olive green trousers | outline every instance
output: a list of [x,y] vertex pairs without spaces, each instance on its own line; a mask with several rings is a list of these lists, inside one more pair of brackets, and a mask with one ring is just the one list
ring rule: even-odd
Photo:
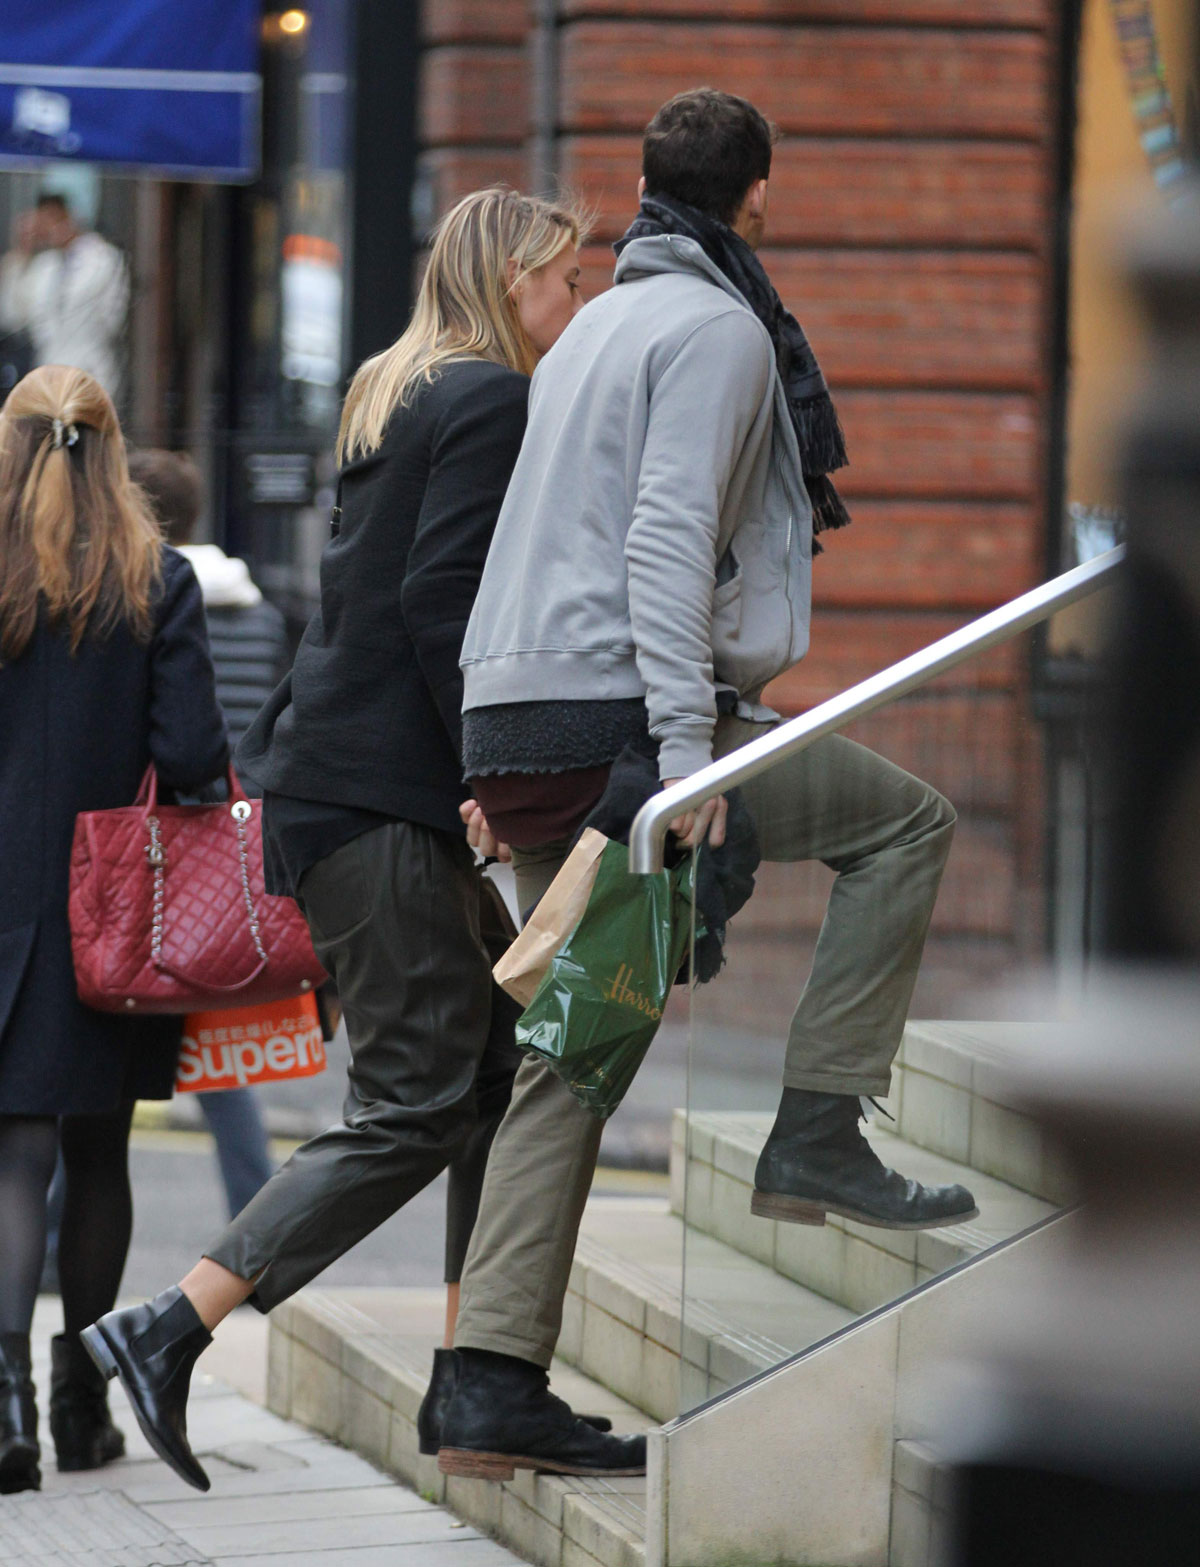
[[[740,787],[767,862],[821,861],[836,873],[811,968],[790,1027],[781,1075],[785,1087],[858,1095],[886,1095],[954,826],[955,812],[939,793],[862,746],[834,734]],[[603,1126],[538,1059],[527,1057],[518,1071],[512,1099],[492,1145],[477,1219],[462,1276],[456,1346],[497,1351],[548,1366],[556,1344],[576,1237],[595,1167]],[[513,853],[520,907],[527,910],[548,887],[568,851],[566,840]],[[733,718],[718,722],[715,751],[724,755],[764,733],[764,727]]]

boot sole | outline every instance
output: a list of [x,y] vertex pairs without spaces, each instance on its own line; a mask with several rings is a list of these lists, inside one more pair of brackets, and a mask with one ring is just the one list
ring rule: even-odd
[[[140,1429],[157,1456],[164,1462],[186,1483],[205,1493],[212,1487],[208,1478],[201,1469],[198,1476],[188,1473],[169,1451],[151,1422],[146,1419],[138,1401],[122,1378],[122,1384]],[[80,1339],[93,1362],[109,1381],[120,1375],[120,1366],[113,1350],[98,1325],[94,1324],[80,1331]]]
[[979,1216],[978,1208],[921,1221],[887,1220],[836,1202],[818,1203],[785,1195],[754,1191],[751,1200],[751,1215],[773,1220],[823,1227],[829,1212],[869,1227],[914,1231],[946,1227],[969,1221]]
[[445,1475],[499,1482],[513,1480],[517,1469],[575,1476],[617,1477],[638,1476],[646,1473],[645,1465],[630,1467],[598,1467],[566,1463],[547,1458],[442,1447],[438,1455],[438,1469]]
[[[577,1417],[599,1432],[605,1434],[612,1431],[612,1420],[608,1417],[581,1414]],[[442,1449],[437,1441],[419,1439],[418,1452],[424,1456],[437,1456]]]
[[40,1453],[37,1444],[24,1441],[13,1441],[0,1460],[0,1495],[14,1494],[25,1490],[41,1490],[41,1476],[39,1464]]

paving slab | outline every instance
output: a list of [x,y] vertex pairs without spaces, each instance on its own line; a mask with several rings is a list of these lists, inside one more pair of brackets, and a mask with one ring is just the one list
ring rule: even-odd
[[0,1562],[6,1567],[150,1567],[210,1567],[209,1559],[192,1544],[118,1493],[99,1491],[94,1493],[43,1495],[28,1493],[0,1497]]
[[[362,1547],[326,1552],[291,1552],[273,1556],[254,1555],[218,1558],[211,1567],[408,1567],[405,1558],[393,1547]],[[452,1544],[425,1544],[411,1548],[413,1567],[472,1567],[505,1567],[519,1559],[493,1541],[477,1537]]]
[[[206,1558],[218,1558],[236,1552],[253,1555],[297,1555],[365,1546],[394,1548],[450,1540],[463,1531],[461,1524],[443,1509],[426,1502],[414,1509],[381,1514],[346,1515],[265,1521],[243,1518],[233,1521],[188,1522],[178,1532]],[[471,1537],[478,1537],[477,1531],[469,1530]]]
[[[519,1567],[520,1558],[355,1454],[259,1407],[208,1371],[196,1370],[189,1422],[192,1439],[213,1483],[205,1495],[185,1485],[151,1452],[117,1383],[110,1384],[114,1418],[127,1437],[127,1457],[94,1472],[58,1474],[48,1433],[49,1339],[62,1323],[57,1299],[40,1299],[34,1326],[34,1367],[42,1415],[43,1491],[0,1498],[0,1567],[377,1567]],[[256,1348],[266,1358],[266,1321],[259,1326],[243,1321],[234,1335],[234,1356],[244,1373]],[[220,1350],[206,1354],[204,1365],[220,1367]],[[242,1380],[266,1385],[256,1373]]]

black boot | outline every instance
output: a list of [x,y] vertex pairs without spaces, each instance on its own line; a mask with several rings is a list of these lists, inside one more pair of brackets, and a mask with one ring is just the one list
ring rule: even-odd
[[512,1479],[517,1468],[576,1475],[637,1475],[646,1472],[646,1441],[644,1436],[616,1436],[599,1432],[549,1391],[547,1373],[532,1363],[511,1356],[472,1349],[459,1350],[459,1378],[443,1420],[438,1466],[441,1473],[499,1481]]
[[89,1355],[106,1378],[119,1375],[141,1429],[155,1452],[186,1482],[203,1491],[210,1489],[210,1481],[187,1444],[186,1409],[190,1377],[196,1358],[213,1341],[188,1299],[176,1285],[146,1304],[109,1313],[79,1335]]
[[125,1455],[124,1436],[112,1421],[108,1405],[107,1382],[77,1337],[60,1334],[51,1339],[51,1390],[49,1418],[59,1471],[70,1472],[96,1469]]
[[[446,1411],[458,1381],[459,1363],[456,1350],[438,1347],[434,1352],[434,1365],[429,1385],[418,1412],[417,1425],[420,1454],[437,1455],[441,1445],[441,1433]],[[577,1417],[599,1432],[609,1432],[612,1428],[611,1420],[605,1416],[581,1414]]]
[[431,1378],[417,1415],[418,1451],[425,1455],[436,1455],[440,1446],[440,1436],[446,1410],[457,1384],[459,1363],[456,1350],[442,1347],[434,1349],[434,1360]]
[[784,1088],[779,1114],[757,1164],[751,1211],[760,1217],[821,1226],[828,1211],[870,1226],[897,1229],[925,1229],[954,1224],[977,1216],[974,1196],[962,1185],[926,1187],[884,1166],[859,1129],[860,1102],[857,1096]]
[[2,1333],[0,1337],[0,1494],[9,1494],[26,1490],[41,1490],[35,1392],[31,1374],[30,1343],[28,1334]]

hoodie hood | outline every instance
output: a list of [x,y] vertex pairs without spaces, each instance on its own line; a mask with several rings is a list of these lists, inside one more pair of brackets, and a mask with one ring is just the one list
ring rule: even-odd
[[[717,287],[757,322],[766,339],[767,333],[744,295],[696,241],[680,235],[665,234],[640,237],[624,244],[617,258],[614,274],[614,284],[630,283],[665,274],[698,276]],[[775,434],[783,461],[786,482],[791,492],[793,507],[809,514],[811,510],[802,473],[801,455],[783,383],[776,369],[773,379]]]
[[753,310],[743,294],[712,260],[696,241],[680,235],[665,234],[647,236],[632,240],[624,245],[617,259],[614,272],[614,283],[619,284],[665,273],[679,273],[697,275],[712,283],[752,315]]
[[246,563],[242,559],[228,557],[219,546],[213,544],[184,545],[179,549],[192,565],[199,582],[205,607],[210,609],[254,607],[262,601],[262,593],[252,580]]

